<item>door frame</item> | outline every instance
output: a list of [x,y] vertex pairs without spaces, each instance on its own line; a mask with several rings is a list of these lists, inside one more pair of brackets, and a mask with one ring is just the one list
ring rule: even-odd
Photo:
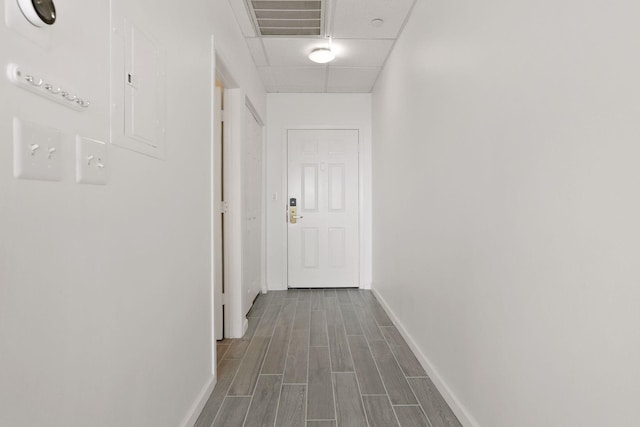
[[223,108],[224,86],[222,82],[218,88],[219,77],[216,75],[214,86],[214,96],[212,120],[212,127],[214,134],[212,146],[212,211],[212,272],[214,303],[213,317],[214,340],[224,339],[225,335],[224,330],[225,320],[224,283],[224,257],[223,244],[224,240],[223,219],[223,175],[224,165],[222,157],[223,149],[222,149],[224,137],[223,132],[223,120],[222,116]]
[[[224,237],[223,246],[224,293],[223,300],[225,306],[224,317],[224,338],[241,338],[248,325],[246,317],[242,311],[241,303],[242,257],[240,240],[242,231],[240,216],[242,212],[242,196],[241,157],[245,104],[249,109],[262,127],[263,163],[263,178],[265,173],[265,159],[266,153],[264,120],[259,115],[250,98],[235,80],[233,71],[228,68],[225,53],[213,43],[212,53],[213,71],[212,76],[220,81],[224,87],[223,98],[223,119],[224,123],[223,146],[223,186],[224,200],[227,204],[227,209],[224,215],[223,233]],[[215,274],[212,257],[211,279],[212,283],[212,311],[211,315],[213,343],[215,347],[216,311],[220,305],[219,296],[216,291]],[[262,207],[263,211],[261,269],[261,290],[265,293],[265,241],[264,236],[265,225],[264,218],[266,210],[264,197],[266,190],[263,185]],[[215,256],[214,243],[214,215],[215,201],[211,190],[211,246],[212,256]],[[211,82],[211,109],[214,110],[215,80]],[[211,189],[213,189],[215,173],[212,166],[211,175]],[[213,117],[212,119],[211,148],[214,143]],[[216,360],[214,356],[212,363],[215,371]],[[211,160],[213,167],[213,149]]]
[[[223,54],[219,48],[215,50],[215,78],[220,81],[224,89],[222,95],[223,115],[221,119],[223,123],[222,144],[222,156],[221,160],[222,170],[222,187],[223,201],[228,202],[229,187],[240,184],[228,175],[229,165],[229,160],[223,148],[238,137],[231,132],[232,127],[239,118],[232,112],[230,99],[239,90],[238,85],[226,65]],[[229,227],[229,221],[222,219],[225,214],[213,201],[215,212],[221,212],[222,227],[222,253],[223,285],[224,293],[220,294],[222,301],[216,303],[215,309],[224,304],[223,333],[224,338],[230,337],[230,329],[232,324],[238,321],[237,311],[232,302],[230,296],[234,293],[233,284],[228,275],[230,270],[229,261],[231,254],[228,245],[228,238],[232,233]]]
[[358,226],[359,242],[358,246],[359,254],[359,271],[358,288],[363,289],[370,289],[370,283],[365,282],[365,273],[371,269],[372,258],[366,249],[371,247],[371,232],[370,227],[371,209],[370,200],[367,196],[367,188],[370,188],[371,166],[371,154],[364,143],[362,127],[357,125],[286,125],[283,130],[282,139],[282,152],[281,156],[282,162],[282,221],[283,267],[283,275],[282,279],[285,289],[289,289],[288,272],[288,157],[288,130],[354,130],[358,132]]

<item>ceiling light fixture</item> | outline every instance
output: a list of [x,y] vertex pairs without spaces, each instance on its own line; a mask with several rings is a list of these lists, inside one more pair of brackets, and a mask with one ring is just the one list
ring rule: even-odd
[[371,21],[372,26],[375,27],[380,27],[384,24],[384,20],[380,18],[376,18]]
[[311,61],[322,64],[327,63],[335,59],[335,53],[331,49],[327,48],[317,48],[312,51],[308,56]]

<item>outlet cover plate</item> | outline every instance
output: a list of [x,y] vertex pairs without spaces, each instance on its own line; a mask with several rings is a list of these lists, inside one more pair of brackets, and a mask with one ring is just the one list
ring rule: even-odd
[[109,165],[107,155],[107,145],[103,142],[78,136],[76,136],[76,174],[77,182],[83,184],[106,185],[108,180],[108,173]]
[[55,181],[61,181],[61,135],[60,131],[34,123],[26,122],[14,117],[13,122],[14,166],[14,174],[16,178],[36,180]]

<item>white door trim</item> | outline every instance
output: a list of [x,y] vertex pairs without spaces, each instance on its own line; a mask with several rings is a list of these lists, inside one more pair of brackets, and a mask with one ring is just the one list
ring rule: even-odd
[[283,275],[282,279],[285,289],[289,288],[288,277],[288,233],[287,220],[288,208],[287,204],[288,200],[288,130],[358,130],[358,136],[359,186],[358,190],[359,204],[359,289],[371,289],[370,279],[365,279],[372,267],[371,244],[372,235],[370,222],[372,207],[367,197],[368,189],[371,185],[371,172],[372,168],[370,146],[363,141],[363,129],[357,125],[285,125],[282,130],[282,152],[281,157],[282,163],[281,215],[280,219],[281,223],[283,251]]
[[223,164],[222,159],[222,145],[223,141],[222,128],[222,106],[223,88],[218,88],[216,79],[214,94],[214,110],[212,116],[212,125],[215,133],[214,138],[211,170],[212,174],[212,233],[213,248],[212,253],[212,271],[214,287],[214,337],[216,341],[224,338],[224,305],[223,244],[222,179]]
[[215,184],[214,157],[214,149],[216,134],[215,123],[213,119],[216,110],[215,93],[216,86],[215,81],[218,64],[216,53],[215,37],[211,35],[210,45],[211,50],[210,67],[210,96],[211,100],[210,107],[210,117],[211,121],[210,132],[210,186],[209,190],[210,200],[210,231],[211,229],[210,243],[211,269],[210,267],[211,290],[211,352],[211,363],[212,373],[215,379],[217,376],[217,365],[216,361],[217,357],[215,350],[216,336],[215,326],[216,320],[215,310],[218,303],[216,293],[216,284],[215,280],[216,274],[214,261],[216,254],[214,228],[215,197],[213,189]]

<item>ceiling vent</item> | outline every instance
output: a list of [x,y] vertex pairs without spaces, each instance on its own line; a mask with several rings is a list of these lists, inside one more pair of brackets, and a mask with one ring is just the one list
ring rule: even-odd
[[258,34],[262,36],[319,36],[323,35],[324,29],[324,0],[247,0]]

